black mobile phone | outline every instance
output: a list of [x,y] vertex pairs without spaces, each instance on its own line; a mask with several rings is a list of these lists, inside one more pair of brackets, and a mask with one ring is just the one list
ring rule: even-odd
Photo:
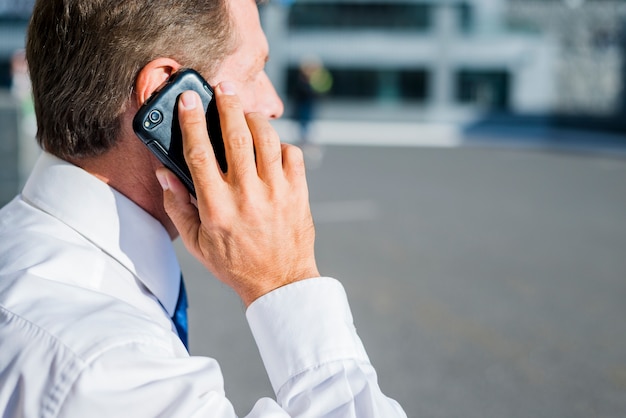
[[179,177],[190,193],[196,196],[195,189],[190,172],[183,155],[182,136],[178,115],[178,97],[185,91],[194,89],[200,96],[205,112],[209,136],[218,162],[222,171],[226,174],[227,166],[224,147],[218,113],[214,97],[213,90],[200,74],[191,69],[184,69],[173,74],[160,89],[150,96],[135,115],[133,122],[133,128],[136,134],[162,163]]

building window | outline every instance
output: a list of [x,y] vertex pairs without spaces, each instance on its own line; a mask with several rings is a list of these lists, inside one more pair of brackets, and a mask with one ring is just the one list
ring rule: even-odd
[[[384,69],[340,68],[328,67],[333,79],[332,89],[328,92],[327,97],[335,99],[350,100],[364,100],[384,102],[423,102],[427,99],[428,73],[425,69]],[[297,68],[293,67],[288,70],[287,84],[287,92],[289,97],[294,97],[298,72]]]
[[475,105],[481,108],[495,110],[508,110],[510,106],[509,104],[510,88],[510,74],[505,70],[467,70],[459,70],[456,75],[457,93],[457,100],[463,104],[470,104]]
[[458,8],[459,21],[460,29],[465,33],[470,32],[472,29],[474,16],[474,12],[473,8],[469,3],[463,2],[457,6]]
[[0,60],[0,89],[10,89],[12,81],[11,68],[11,64],[9,60]]
[[423,31],[431,28],[431,14],[432,6],[425,4],[397,3],[379,3],[375,2],[361,3],[341,3],[329,2],[301,3],[297,2],[291,6],[288,20],[290,29],[373,29],[396,30],[412,30]]
[[403,98],[410,101],[417,101],[422,102],[429,98],[427,94],[429,82],[429,73],[425,70],[404,70],[399,72],[400,78],[400,88]]

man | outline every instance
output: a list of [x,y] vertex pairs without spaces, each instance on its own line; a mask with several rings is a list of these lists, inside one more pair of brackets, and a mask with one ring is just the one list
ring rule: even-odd
[[[313,252],[314,236],[302,156],[297,148],[282,144],[267,120],[281,115],[283,107],[263,69],[269,52],[253,0],[187,0],[152,2],[136,0],[41,0],[36,3],[28,34],[27,51],[38,120],[38,140],[45,150],[20,196],[0,211],[0,407],[5,417],[75,417],[114,416],[145,417],[234,417],[216,360],[189,356],[184,343],[184,291],[171,240],[180,234],[188,250],[222,281],[235,289],[248,309],[246,314],[276,394],[276,399],[260,399],[249,417],[406,416],[399,406],[380,392],[373,369],[355,331],[343,289],[335,279],[319,277]],[[162,167],[133,133],[131,123],[136,110],[173,73],[184,66],[198,69],[215,87],[229,169],[224,176],[214,159],[197,94],[185,92],[178,103],[186,156],[198,194],[196,202],[172,173]]]

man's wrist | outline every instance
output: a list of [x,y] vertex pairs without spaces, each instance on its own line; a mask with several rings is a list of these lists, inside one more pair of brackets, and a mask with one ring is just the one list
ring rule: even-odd
[[344,288],[337,280],[327,277],[318,277],[292,283],[267,294],[253,302],[247,309],[246,316],[272,384],[276,392],[289,379],[302,372],[318,365],[340,360],[352,359],[361,362],[370,362],[356,332]]
[[306,269],[302,269],[299,273],[292,273],[274,281],[262,281],[256,287],[252,288],[241,289],[237,291],[238,294],[247,308],[255,301],[260,298],[285,286],[304,280],[315,278],[319,278],[320,276],[319,272],[315,266]]

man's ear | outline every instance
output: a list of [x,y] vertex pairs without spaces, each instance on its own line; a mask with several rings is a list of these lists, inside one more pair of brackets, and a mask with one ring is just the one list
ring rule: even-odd
[[157,58],[144,66],[139,72],[135,82],[136,104],[138,108],[151,96],[153,92],[159,88],[171,75],[182,67],[177,61],[169,58]]

